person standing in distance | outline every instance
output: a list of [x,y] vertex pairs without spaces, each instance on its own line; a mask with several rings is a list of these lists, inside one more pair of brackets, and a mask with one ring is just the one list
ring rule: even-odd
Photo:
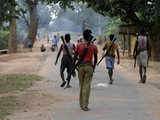
[[55,34],[52,41],[52,48],[53,48],[58,51],[58,46],[57,43],[58,45],[57,37]]

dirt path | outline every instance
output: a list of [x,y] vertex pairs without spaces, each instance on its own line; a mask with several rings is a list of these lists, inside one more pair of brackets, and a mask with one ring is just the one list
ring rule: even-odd
[[[111,120],[159,120],[160,116],[160,109],[159,104],[160,98],[158,82],[160,86],[160,81],[158,81],[160,77],[156,72],[153,72],[150,68],[148,73],[149,75],[146,85],[142,85],[138,84],[138,79],[137,75],[138,69],[132,69],[132,61],[122,60],[120,66],[116,66],[115,76],[116,80],[115,85],[111,86],[108,85],[108,78],[106,78],[106,72],[103,66],[98,67],[94,76],[92,85],[91,104],[90,103],[91,110],[88,114],[83,112],[79,108],[78,101],[79,89],[78,84],[78,80],[76,77],[72,82],[73,88],[65,90],[59,87],[60,83],[61,83],[59,73],[59,64],[56,66],[54,66],[54,62],[57,52],[48,52],[44,53],[36,52],[34,53],[18,54],[11,56],[6,56],[1,57],[0,62],[0,74],[9,73],[17,73],[22,72],[26,73],[37,74],[45,77],[45,79],[37,83],[32,87],[21,93],[15,94],[18,98],[18,100],[21,105],[22,106],[11,115],[5,118],[11,120],[66,120],[70,119],[77,120],[83,119],[84,120],[105,120],[107,117]],[[98,83],[105,83],[107,87],[97,87]]]

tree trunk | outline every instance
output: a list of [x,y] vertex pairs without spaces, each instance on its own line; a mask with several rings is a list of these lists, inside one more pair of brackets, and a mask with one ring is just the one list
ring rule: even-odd
[[[16,28],[16,18],[12,18],[10,21],[10,27],[9,25],[10,30],[8,44],[8,53],[16,53],[17,51],[17,41]],[[13,10],[12,12],[11,10],[11,14],[14,14]]]
[[33,3],[34,4],[30,4],[30,2],[26,2],[27,4],[28,10],[29,8],[30,19],[30,23],[28,27],[29,32],[28,33],[27,38],[26,38],[24,47],[27,48],[28,48],[28,40],[31,40],[32,42],[32,48],[36,39],[37,32],[38,28],[38,24],[37,9],[37,4]]
[[131,56],[131,36],[128,32],[128,56]]
[[125,55],[126,45],[126,41],[125,34],[123,34],[123,57]]

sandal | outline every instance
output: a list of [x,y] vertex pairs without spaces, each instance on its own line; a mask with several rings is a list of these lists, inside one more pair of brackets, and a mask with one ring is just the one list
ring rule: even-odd
[[91,110],[87,107],[82,107],[80,108],[84,111],[88,111]]
[[143,78],[142,83],[145,83],[146,81],[146,75],[144,75]]
[[68,88],[72,88],[72,86],[71,85],[67,85],[64,89]]
[[64,81],[60,86],[60,87],[64,87],[66,83],[66,81]]

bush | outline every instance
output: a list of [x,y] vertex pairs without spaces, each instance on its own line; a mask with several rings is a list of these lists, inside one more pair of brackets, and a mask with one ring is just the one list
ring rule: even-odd
[[8,47],[8,36],[9,32],[7,31],[0,31],[0,49],[7,49]]

